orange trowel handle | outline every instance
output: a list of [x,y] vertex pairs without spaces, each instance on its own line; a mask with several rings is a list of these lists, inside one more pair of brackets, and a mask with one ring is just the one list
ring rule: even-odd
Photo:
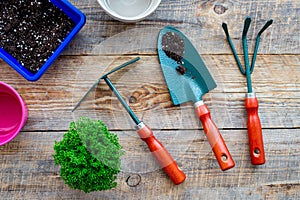
[[247,97],[245,100],[245,105],[248,115],[247,128],[248,126],[248,136],[250,152],[251,159],[251,163],[254,165],[260,165],[265,163],[265,159],[264,148],[262,133],[261,123],[258,114],[258,101],[256,97],[255,96],[253,97]]
[[156,158],[162,168],[168,175],[173,182],[173,183],[177,185],[180,184],[184,181],[186,177],[182,170],[180,169],[175,161],[163,145],[154,137],[152,129],[146,125],[141,126],[140,128],[138,124],[138,128],[137,132],[143,141],[145,141],[154,157]]
[[212,120],[210,114],[210,112],[206,105],[201,101],[195,103],[195,107],[196,113],[202,123],[206,136],[210,144],[221,169],[224,171],[229,169],[235,166],[235,164],[227,147],[218,129],[215,124]]

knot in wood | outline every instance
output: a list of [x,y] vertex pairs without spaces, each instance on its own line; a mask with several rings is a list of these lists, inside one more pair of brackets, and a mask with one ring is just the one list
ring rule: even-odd
[[132,174],[134,175],[130,175],[127,179],[126,182],[128,186],[132,187],[136,187],[141,181],[141,176],[138,174]]
[[136,103],[137,101],[136,97],[134,96],[130,96],[129,99],[129,103]]
[[220,15],[225,13],[228,9],[229,8],[224,7],[226,6],[220,5],[215,5],[214,8],[214,12]]

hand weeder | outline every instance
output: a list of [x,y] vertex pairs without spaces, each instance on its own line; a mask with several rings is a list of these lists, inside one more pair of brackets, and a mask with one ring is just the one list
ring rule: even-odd
[[251,22],[251,18],[247,17],[244,23],[244,27],[242,37],[244,56],[245,68],[244,70],[242,66],[228,32],[227,24],[223,22],[222,26],[227,38],[229,44],[233,53],[235,59],[240,70],[242,74],[246,76],[247,82],[248,93],[246,94],[245,105],[248,115],[247,128],[248,126],[248,136],[250,151],[251,161],[253,165],[260,165],[265,163],[265,157],[261,125],[260,120],[258,114],[258,101],[255,94],[252,90],[251,75],[253,72],[261,34],[272,24],[273,20],[269,20],[259,32],[256,39],[256,43],[251,65],[249,65],[248,49],[247,40],[247,33]]
[[102,76],[98,79],[73,109],[72,112],[75,110],[87,95],[98,83],[102,78],[106,82],[109,87],[114,93],[123,106],[129,114],[135,123],[136,124],[137,132],[141,139],[145,141],[154,157],[156,158],[162,168],[176,185],[180,184],[184,181],[186,177],[183,171],[180,169],[175,161],[166,149],[155,137],[152,130],[149,126],[145,125],[144,122],[140,121],[126,102],[108,77],[108,75],[137,61],[141,58],[138,57],[128,62],[123,64]]

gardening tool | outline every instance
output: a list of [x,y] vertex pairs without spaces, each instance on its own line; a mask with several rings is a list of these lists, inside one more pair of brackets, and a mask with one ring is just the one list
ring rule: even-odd
[[212,121],[208,107],[203,103],[202,96],[216,87],[216,84],[205,65],[202,59],[195,48],[186,36],[178,30],[170,26],[165,26],[160,32],[158,38],[158,53],[160,62],[165,79],[169,89],[170,95],[175,106],[176,105],[190,101],[194,102],[195,110],[197,115],[201,121],[207,138],[211,146],[217,160],[220,166],[223,171],[232,168],[235,164],[221,135],[214,122]]
[[74,108],[72,111],[76,109],[91,90],[96,86],[101,79],[103,79],[114,93],[117,97],[123,106],[129,114],[135,123],[136,124],[137,132],[141,139],[145,141],[154,157],[156,158],[162,168],[168,175],[170,177],[174,184],[178,185],[184,181],[186,177],[182,170],[180,169],[175,161],[166,149],[155,137],[151,128],[141,121],[138,118],[123,98],[119,92],[108,77],[108,75],[125,67],[132,63],[137,62],[140,58],[138,57],[126,63],[125,63],[105,74],[98,79],[83,97]]
[[235,59],[240,70],[242,74],[246,76],[247,82],[248,93],[246,94],[245,105],[247,111],[248,117],[247,125],[248,129],[248,136],[250,151],[251,161],[253,165],[260,165],[265,163],[265,157],[263,140],[262,133],[261,123],[258,114],[258,101],[255,94],[252,89],[251,75],[253,72],[261,34],[272,24],[273,20],[269,20],[259,32],[256,39],[256,43],[252,60],[251,66],[249,66],[248,48],[247,41],[247,33],[251,22],[251,18],[247,17],[244,23],[244,27],[242,37],[244,55],[245,69],[243,68],[235,50],[234,46],[229,35],[227,24],[223,22],[222,26],[227,38],[229,44],[233,53]]

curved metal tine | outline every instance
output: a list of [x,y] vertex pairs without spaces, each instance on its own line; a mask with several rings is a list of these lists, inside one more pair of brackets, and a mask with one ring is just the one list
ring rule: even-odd
[[225,33],[226,37],[231,49],[235,59],[240,71],[243,75],[245,75],[245,71],[242,66],[236,51],[233,44],[228,31],[227,25],[226,23],[222,23],[222,27]]
[[117,67],[113,69],[107,73],[101,76],[99,79],[101,79],[108,76],[108,75],[113,73],[133,63],[141,59],[139,58],[141,57],[137,57],[133,59],[125,63],[124,63]]
[[251,19],[252,18],[248,17],[245,19],[244,26],[242,35],[242,39],[244,55],[245,67],[246,75],[248,75],[248,73],[246,72],[250,72],[249,58],[248,51],[247,37],[247,33],[249,29],[251,21]]
[[250,69],[250,73],[252,73],[254,71],[254,67],[255,63],[258,50],[260,39],[261,34],[273,23],[273,22],[272,18],[271,20],[268,20],[261,30],[259,32],[257,36],[256,41],[255,47],[253,55]]
[[94,87],[98,84],[102,77],[100,77],[100,78],[95,81],[95,82],[84,95],[74,107],[71,112],[74,112],[81,103],[86,97]]
[[271,20],[268,20],[262,29],[259,31],[258,36],[259,36],[270,26],[273,22],[272,18]]
[[106,77],[110,74],[119,70],[141,59],[139,58],[141,57],[137,57],[133,59],[125,63],[124,63],[117,67],[113,69],[107,73],[103,75],[95,81],[95,82],[84,95],[74,107],[72,110],[73,113],[82,102],[94,87],[98,84],[100,80]]
[[251,18],[249,16],[245,19],[244,23],[244,27],[242,35],[242,36],[244,39],[247,35],[247,33],[249,29],[251,21]]

